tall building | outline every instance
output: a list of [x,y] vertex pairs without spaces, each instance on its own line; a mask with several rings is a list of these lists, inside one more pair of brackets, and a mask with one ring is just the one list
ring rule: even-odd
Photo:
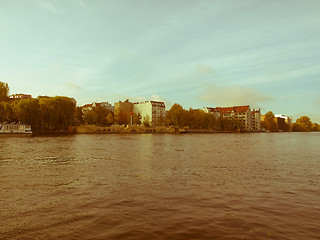
[[253,109],[251,113],[251,130],[254,131],[260,131],[262,130],[261,125],[261,113],[260,109],[258,110]]
[[141,119],[142,123],[148,123],[149,125],[154,127],[164,125],[165,121],[165,114],[166,116],[165,106],[164,102],[150,101],[146,101],[144,102],[134,103],[133,108],[133,113],[140,114],[142,118]]

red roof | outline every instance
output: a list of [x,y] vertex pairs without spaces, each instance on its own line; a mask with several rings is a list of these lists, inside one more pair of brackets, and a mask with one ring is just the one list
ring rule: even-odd
[[248,111],[249,107],[249,105],[245,105],[247,106],[242,106],[226,107],[217,107],[217,108],[221,114],[226,113],[232,113],[230,112],[239,113],[243,113]]

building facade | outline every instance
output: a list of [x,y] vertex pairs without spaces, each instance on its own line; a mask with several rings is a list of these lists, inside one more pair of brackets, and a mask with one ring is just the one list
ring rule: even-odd
[[275,116],[275,120],[277,124],[278,130],[281,131],[287,131],[291,132],[292,130],[292,117],[290,116],[278,114],[273,115]]
[[164,125],[165,121],[166,112],[165,110],[165,106],[164,102],[150,101],[146,101],[144,102],[134,103],[133,108],[133,113],[138,114],[140,114],[142,123],[147,124],[153,127],[158,126]]
[[220,112],[217,108],[207,107],[203,107],[202,110],[203,111],[208,114],[210,114],[214,115],[214,116],[217,120],[220,116]]
[[260,132],[262,130],[261,123],[261,113],[260,109],[258,110],[253,109],[251,113],[251,120],[252,118],[251,125],[251,131],[255,131]]
[[244,106],[222,107],[218,107],[214,108],[210,107],[204,107],[202,110],[207,113],[212,114],[217,118],[234,121],[235,124],[240,125],[241,128],[246,131],[261,131],[261,114],[260,109],[258,110],[253,109],[252,112],[249,105]]
[[219,110],[221,118],[224,119],[234,120],[240,123],[245,131],[250,131],[252,130],[251,121],[251,113],[250,106],[248,105],[244,106],[240,106],[226,107],[217,107],[218,111]]

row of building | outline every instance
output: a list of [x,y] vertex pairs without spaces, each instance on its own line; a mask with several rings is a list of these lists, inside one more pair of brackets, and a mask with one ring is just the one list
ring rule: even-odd
[[[124,101],[114,102],[114,106],[107,102],[96,103],[96,102],[82,106],[82,110],[84,114],[97,107],[102,107],[113,113],[115,122],[121,123],[132,123],[132,115],[136,114],[140,116],[140,123],[147,123],[151,126],[158,126],[163,124],[166,116],[166,107],[164,102],[154,101],[137,102],[133,103],[128,100]],[[256,131],[258,132],[264,130],[260,122],[264,120],[264,115],[262,115],[260,109],[252,109],[251,111],[249,104],[244,106],[222,107],[205,107],[200,109],[206,113],[214,115],[216,119],[224,119],[236,121],[241,124],[245,131]],[[285,115],[275,115],[275,119],[279,130],[287,131],[289,126],[291,130],[292,122],[292,118]],[[31,95],[19,94],[9,96],[12,99],[26,99],[31,98]]]

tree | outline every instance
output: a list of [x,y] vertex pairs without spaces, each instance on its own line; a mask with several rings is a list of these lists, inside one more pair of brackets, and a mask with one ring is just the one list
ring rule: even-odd
[[265,114],[265,118],[262,124],[266,129],[272,132],[278,131],[276,120],[276,119],[272,111],[270,111]]
[[110,112],[107,117],[107,121],[108,125],[112,125],[114,122],[114,115]]
[[137,113],[133,113],[133,123],[139,125],[141,125],[141,121],[142,117],[140,113],[136,114]]
[[14,118],[13,111],[11,105],[7,102],[0,102],[0,123],[3,122],[11,122],[15,120]]
[[168,112],[166,117],[167,123],[168,125],[172,125],[180,127],[184,127],[185,125],[186,114],[186,110],[183,109],[181,105],[177,104],[174,104]]
[[146,115],[146,117],[144,117],[143,121],[143,125],[146,127],[150,127],[150,119],[149,115]]
[[64,130],[74,123],[75,104],[70,98],[57,96],[58,97],[41,97],[39,100],[40,112],[40,116],[41,126],[46,129],[60,130]]
[[84,115],[81,107],[76,107],[75,112],[75,123],[76,125],[83,124],[84,124]]
[[40,111],[39,100],[37,99],[22,99],[12,103],[13,112],[16,119],[22,123],[24,124],[28,124],[32,125],[32,128],[36,128],[39,127],[40,123]]
[[313,125],[309,117],[305,116],[303,116],[299,118],[296,121],[296,123],[306,130],[307,131],[311,131],[313,129]]
[[0,102],[3,102],[8,101],[9,87],[7,83],[1,82],[0,83]]
[[316,123],[315,123],[312,131],[320,131],[320,125]]

